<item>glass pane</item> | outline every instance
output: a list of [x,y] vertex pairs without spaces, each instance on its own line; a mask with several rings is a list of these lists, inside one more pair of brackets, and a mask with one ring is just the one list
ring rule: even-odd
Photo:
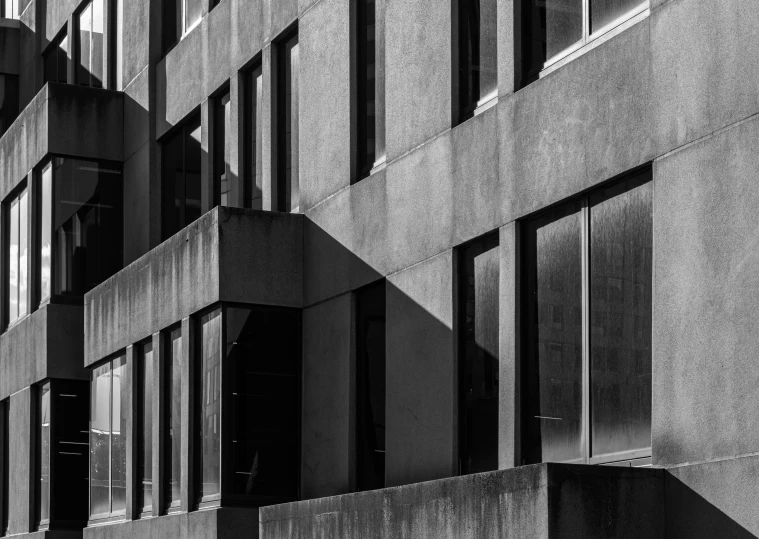
[[112,412],[111,423],[112,434],[111,439],[111,465],[112,513],[124,512],[126,505],[126,413],[128,404],[126,391],[122,391],[125,382],[126,372],[126,357],[121,357],[113,360],[112,375],[112,401],[111,408]]
[[39,458],[38,462],[40,479],[38,506],[38,522],[43,523],[48,523],[50,516],[50,458],[51,450],[50,445],[51,441],[50,424],[50,384],[46,383],[40,388],[39,401]]
[[51,276],[52,226],[52,164],[50,163],[44,168],[41,178],[40,207],[40,289],[41,302],[50,297],[51,291]]
[[549,59],[565,50],[583,38],[583,0],[532,0],[538,4],[544,3],[545,16],[546,54],[546,59]]
[[92,24],[91,63],[91,87],[102,88],[104,79],[104,19],[103,0],[93,0],[92,6],[93,12]]
[[202,18],[202,12],[203,0],[184,0],[185,4],[185,32],[189,30],[194,25]]
[[111,383],[110,362],[93,371],[92,378],[90,408],[90,517],[106,515],[110,513],[109,481],[110,473],[110,456],[109,452],[110,440],[110,415]]
[[55,56],[56,56],[56,64],[57,82],[64,83],[68,83],[68,40],[65,34],[61,39],[60,45],[57,49]]
[[237,195],[233,190],[232,179],[229,174],[228,166],[229,162],[229,146],[231,141],[227,134],[231,133],[229,124],[231,108],[230,97],[228,93],[217,100],[217,104],[215,112],[214,123],[215,132],[214,137],[215,148],[214,149],[214,181],[217,183],[213,186],[218,194],[218,201],[221,206],[235,206],[238,200]]
[[167,354],[165,366],[166,382],[165,400],[167,416],[166,425],[166,471],[166,505],[178,505],[180,501],[181,457],[181,386],[182,342],[181,329],[172,330],[169,336]]
[[184,188],[185,190],[185,215],[182,227],[183,228],[198,219],[201,215],[201,194],[202,190],[201,179],[201,165],[202,161],[201,140],[201,130],[200,117],[198,117],[189,122],[185,129],[185,146],[184,163],[186,175]]
[[19,198],[19,244],[18,293],[18,316],[21,317],[28,313],[28,258],[29,246],[28,235],[29,231],[28,222],[29,212],[28,195],[28,191],[25,189]]
[[199,393],[200,400],[199,415],[200,427],[199,432],[201,445],[199,453],[200,479],[201,477],[199,493],[201,498],[220,493],[220,458],[221,444],[220,435],[221,427],[220,423],[221,417],[221,313],[219,309],[201,318],[201,333],[202,345],[199,378],[201,389]]
[[525,415],[523,425],[526,431],[524,455],[528,463],[553,461],[558,462],[583,461],[584,449],[582,438],[582,321],[581,220],[578,206],[566,210],[529,223],[527,234],[527,331],[525,377]]
[[114,51],[113,55],[115,63],[114,70],[114,89],[119,91],[124,89],[123,73],[124,61],[123,57],[124,53],[123,42],[124,16],[123,18],[123,0],[115,0],[114,10],[115,12],[115,30]]
[[642,4],[642,0],[590,0],[590,15],[591,33],[595,32]]
[[280,63],[280,79],[281,89],[278,101],[278,112],[280,129],[278,158],[281,169],[279,173],[278,196],[281,200],[277,203],[279,211],[294,212],[299,211],[298,156],[298,88],[299,56],[298,36],[294,36],[282,46],[283,62]]
[[250,109],[247,125],[249,145],[248,150],[248,166],[247,170],[248,178],[245,195],[247,208],[262,209],[262,170],[263,158],[262,147],[263,139],[262,124],[260,112],[263,106],[263,80],[261,66],[251,72],[248,86],[249,90],[248,101]]
[[590,265],[591,317],[591,377],[592,455],[597,456],[651,447],[651,394],[652,272],[652,183],[647,183],[621,193],[629,184],[609,189],[591,203]]
[[143,348],[142,363],[140,367],[141,385],[140,418],[141,433],[138,459],[139,477],[142,483],[142,487],[137,493],[142,496],[139,506],[144,511],[152,511],[152,433],[153,423],[152,419],[153,377],[153,368],[154,370],[152,344],[148,343]]
[[19,201],[16,199],[11,202],[10,215],[9,238],[9,313],[9,323],[17,320],[19,316],[18,292],[19,288]]
[[17,76],[0,74],[0,136],[2,136],[15,120],[17,118],[19,110],[19,79]]
[[163,225],[163,236],[165,240],[182,229],[182,218],[184,195],[183,138],[183,134],[181,130],[161,145],[162,180],[163,184],[163,209],[162,213]]
[[230,372],[229,376],[232,401],[230,408],[231,465],[225,486],[225,493],[252,496],[277,496],[290,499],[297,495],[298,481],[298,444],[300,335],[299,314],[295,311],[271,308],[246,309],[227,307],[226,312],[226,351]]
[[376,122],[375,112],[376,96],[376,4],[375,0],[359,0],[357,7],[357,70],[358,78],[357,82],[358,130],[358,178],[368,175],[374,164],[376,156],[376,142],[375,138]]
[[496,11],[496,0],[460,0],[459,5],[459,79],[460,111],[462,115],[470,114],[484,98],[494,97],[497,86],[497,62],[496,55],[497,43],[496,28],[497,24]]
[[2,517],[0,520],[0,533],[8,535],[9,513],[9,509],[10,505],[9,501],[10,483],[9,462],[10,444],[10,410],[11,404],[10,397],[4,401],[2,409],[2,417],[3,421],[2,430],[2,483],[2,493],[3,497],[2,506]]
[[91,47],[92,41],[91,37],[92,25],[92,6],[90,3],[82,12],[79,16],[78,22],[79,34],[79,42],[78,83],[84,86],[90,86],[91,62]]

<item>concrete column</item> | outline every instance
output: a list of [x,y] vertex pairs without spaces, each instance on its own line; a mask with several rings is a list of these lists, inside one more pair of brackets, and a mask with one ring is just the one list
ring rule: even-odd
[[276,208],[276,138],[277,134],[276,117],[276,61],[275,47],[269,42],[262,51],[263,104],[260,112],[262,125],[262,196],[263,210],[270,211]]
[[34,508],[34,492],[33,483],[35,459],[34,443],[35,439],[35,431],[33,423],[34,409],[34,396],[36,392],[31,386],[11,396],[10,432],[9,479],[9,492],[13,494],[9,498],[9,535],[33,532]]
[[182,446],[180,467],[181,471],[180,491],[181,507],[182,512],[188,511],[193,507],[195,502],[194,497],[195,491],[193,467],[194,457],[194,449],[193,438],[194,432],[193,423],[194,381],[193,370],[195,334],[195,327],[191,318],[187,317],[181,321],[182,345],[181,372],[182,387],[181,394],[181,442]]
[[122,408],[121,413],[125,414],[126,440],[126,520],[134,520],[139,514],[137,495],[137,442],[135,407],[138,398],[137,391],[137,355],[134,345],[128,345],[126,351],[126,374],[122,390],[127,397],[128,406]]
[[165,510],[166,500],[165,491],[162,478],[165,464],[165,459],[163,454],[165,449],[162,443],[166,429],[164,404],[163,400],[165,381],[164,357],[165,353],[165,338],[162,332],[153,333],[152,341],[154,362],[152,402],[153,419],[152,428],[152,513],[154,517],[162,514]]
[[521,41],[520,25],[515,22],[520,20],[521,2],[513,0],[497,0],[497,46],[498,78],[498,96],[514,93],[518,74],[521,70],[521,49],[519,45]]
[[447,251],[387,278],[387,317],[386,352],[387,356],[386,453],[386,486],[394,486],[448,477],[457,474],[457,390],[455,342],[453,330],[453,252]]
[[520,323],[519,308],[520,304],[519,255],[519,226],[517,222],[513,222],[500,228],[499,232],[500,258],[500,305],[499,312],[500,330],[499,353],[500,362],[499,399],[499,453],[498,460],[500,469],[507,469],[519,465],[521,460],[519,448],[520,414],[518,384],[519,380],[520,336]]

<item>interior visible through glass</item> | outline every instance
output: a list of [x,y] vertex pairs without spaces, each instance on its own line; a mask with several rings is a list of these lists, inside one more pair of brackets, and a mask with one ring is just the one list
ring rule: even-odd
[[200,476],[199,495],[201,499],[210,496],[219,494],[221,487],[220,476],[221,454],[221,354],[221,311],[217,309],[201,318],[201,354],[198,374],[200,383],[199,430],[200,445],[199,458]]

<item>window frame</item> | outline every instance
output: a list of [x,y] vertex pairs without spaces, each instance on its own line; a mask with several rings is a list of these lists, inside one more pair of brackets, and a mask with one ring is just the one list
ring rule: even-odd
[[[2,261],[5,274],[2,285],[4,299],[2,309],[5,321],[4,327],[5,331],[17,325],[33,312],[31,301],[31,290],[30,283],[33,274],[30,270],[30,266],[33,243],[32,202],[31,204],[32,193],[28,182],[25,178],[11,192],[2,203],[2,208],[4,216],[3,223],[5,230],[3,237],[3,256]],[[12,239],[11,230],[12,208],[21,204],[21,199],[24,195],[26,199],[27,212],[26,233],[27,260],[26,269],[26,310],[22,315],[19,304],[17,308],[16,318],[11,319],[10,308],[11,295],[10,290],[10,282],[11,256],[10,251]],[[21,301],[20,273],[17,273],[17,301]],[[19,251],[17,258],[17,272],[21,270],[21,255]],[[18,227],[18,244],[20,248],[21,231]],[[18,217],[20,225],[21,214],[19,210]]]
[[[134,466],[135,488],[135,511],[137,519],[151,517],[153,512],[153,499],[156,483],[153,478],[152,463],[155,456],[152,449],[153,445],[153,426],[156,419],[152,413],[156,390],[156,364],[160,355],[155,353],[153,339],[150,337],[133,346],[135,351],[136,369],[133,369],[137,381],[136,386],[136,391],[132,392],[136,399],[132,407],[132,412],[134,416],[134,431],[136,439],[136,456],[126,464]],[[149,414],[151,418],[151,444],[148,451],[151,455],[150,477],[151,481],[151,503],[146,506],[144,495],[144,477],[140,477],[140,468],[146,464],[141,460],[145,451],[145,435],[146,431],[144,418],[146,414],[145,405],[146,356],[148,347],[151,354],[151,371],[150,376],[151,384],[150,407]]]
[[[203,215],[203,189],[208,187],[202,171],[202,148],[199,148],[199,157],[201,161],[199,172],[199,214],[196,219],[188,220],[187,212],[188,172],[188,148],[187,139],[196,131],[200,131],[202,136],[203,123],[200,112],[196,110],[189,114],[178,126],[167,133],[159,140],[159,146],[161,150],[161,215],[161,235],[163,242],[183,230]],[[172,183],[168,187],[166,173],[167,147],[175,143],[178,136],[181,140],[179,146],[181,152],[183,181],[180,202],[176,216],[174,212],[174,201],[177,197],[176,184],[176,177],[171,179]],[[175,219],[178,223],[178,229],[173,231]],[[176,173],[176,166],[174,166],[174,173]],[[200,140],[197,146],[201,146]]]
[[[299,107],[300,97],[300,40],[297,23],[296,25],[282,33],[274,43],[276,56],[275,68],[272,74],[275,81],[275,112],[272,124],[274,133],[276,173],[274,177],[273,186],[275,205],[272,210],[285,213],[302,213],[300,189],[299,144],[300,128],[293,132],[293,125],[299,125],[300,113]],[[291,106],[288,116],[288,97],[292,105],[294,92],[299,109],[293,111]],[[297,49],[297,66],[293,67],[293,49]],[[293,206],[294,199],[293,190],[297,186],[297,206]],[[290,77],[289,94],[287,88],[288,68]],[[292,73],[298,73],[294,81]]]
[[[92,88],[106,88],[108,79],[107,71],[108,55],[109,53],[106,41],[107,37],[107,27],[110,22],[106,20],[108,16],[108,8],[107,3],[111,0],[89,0],[78,9],[74,16],[74,32],[71,33],[75,36],[71,57],[74,62],[74,84]],[[102,26],[102,32],[101,57],[102,65],[100,66],[102,70],[99,85],[93,85],[92,81],[94,80],[93,67],[94,50],[95,2],[100,2],[103,15]],[[90,8],[89,51],[89,58],[88,62],[89,74],[89,79],[86,84],[81,78],[81,70],[85,68],[81,63],[82,40],[81,17]]]
[[[64,24],[63,28],[59,34],[52,40],[42,53],[43,63],[43,79],[46,84],[50,82],[62,84],[66,84],[70,83],[68,69],[69,60],[68,56],[71,45],[71,41],[69,38],[68,25]],[[45,69],[47,61],[51,54],[56,54],[56,79],[52,81]],[[57,54],[59,49],[61,49],[65,40],[66,45],[65,50],[66,54],[66,58],[62,66],[57,62],[62,58]],[[61,80],[61,66],[63,69],[63,75],[65,75],[65,80]]]
[[[21,14],[19,11],[19,0],[0,0],[0,18],[3,18],[11,20],[18,20]],[[7,11],[9,1],[10,3],[11,10],[15,10],[15,13],[11,12],[10,15]]]
[[[263,72],[261,59],[258,55],[248,68],[243,71],[243,83],[244,97],[242,101],[244,117],[242,121],[243,135],[243,154],[244,171],[240,194],[243,198],[242,207],[249,209],[263,209],[262,175],[263,159],[263,142],[264,128],[262,119],[263,101]],[[259,78],[261,82],[261,93],[259,101]]]

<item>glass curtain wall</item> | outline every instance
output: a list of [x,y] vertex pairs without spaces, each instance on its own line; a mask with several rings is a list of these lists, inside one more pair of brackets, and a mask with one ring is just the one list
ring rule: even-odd
[[276,207],[277,211],[298,213],[300,205],[299,172],[299,47],[297,33],[279,44],[278,52],[277,141],[277,203]]

